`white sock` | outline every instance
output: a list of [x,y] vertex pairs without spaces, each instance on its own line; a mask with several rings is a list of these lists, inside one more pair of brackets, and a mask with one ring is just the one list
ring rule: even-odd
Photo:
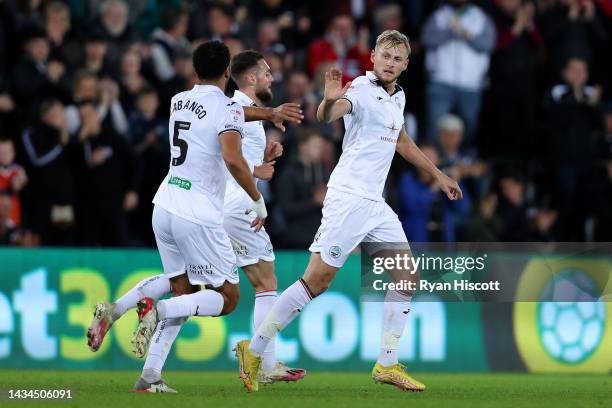
[[377,362],[384,366],[390,366],[398,363],[397,350],[400,339],[407,321],[409,310],[410,301],[413,296],[404,294],[400,292],[391,290],[386,293],[383,311],[383,320],[381,350]]
[[178,296],[170,299],[161,300],[157,304],[158,320],[173,318],[177,318],[193,316],[218,316],[222,311],[224,303],[224,298],[220,293],[213,290],[205,289],[192,294]]
[[[277,299],[277,291],[263,291],[261,292],[256,292],[254,306],[254,316],[253,320],[254,328],[254,333],[262,322],[273,306]],[[262,371],[267,372],[273,370],[277,362],[275,354],[275,341],[273,338],[268,344],[262,355]]]
[[249,348],[255,355],[262,356],[268,345],[275,335],[293,320],[297,315],[314,297],[311,291],[304,280],[300,279],[284,291],[277,299],[272,308],[258,328],[252,338]]
[[154,383],[161,380],[161,374],[163,366],[171,349],[173,343],[186,319],[184,318],[172,318],[159,321],[151,342],[141,376],[147,383]]
[[116,320],[122,316],[126,312],[130,309],[135,308],[138,301],[144,297],[149,297],[156,300],[163,296],[171,291],[170,282],[168,278],[163,274],[150,277],[144,279],[118,299],[115,303],[115,308],[113,312],[113,319]]

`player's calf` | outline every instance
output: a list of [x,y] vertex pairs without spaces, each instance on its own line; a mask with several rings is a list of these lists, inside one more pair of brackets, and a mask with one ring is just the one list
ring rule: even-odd
[[309,263],[303,277],[303,279],[313,296],[317,296],[327,290],[335,276],[339,268],[334,267],[326,264],[318,253],[312,253]]
[[221,287],[217,288],[201,290],[191,294],[178,296],[155,303],[151,298],[142,298],[137,305],[139,323],[132,337],[132,350],[135,355],[140,358],[146,354],[152,337],[159,321],[170,318],[187,318],[191,316],[217,316],[229,314],[235,309],[239,298],[239,288],[237,284],[232,284],[226,281]]

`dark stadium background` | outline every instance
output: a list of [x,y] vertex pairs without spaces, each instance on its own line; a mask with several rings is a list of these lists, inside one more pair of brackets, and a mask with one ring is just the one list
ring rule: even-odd
[[[154,247],[150,225],[151,199],[168,166],[168,106],[171,95],[191,87],[195,79],[190,66],[190,49],[204,39],[222,39],[234,53],[251,47],[264,53],[275,75],[273,106],[288,101],[302,104],[306,117],[302,126],[289,126],[285,135],[267,125],[268,138],[282,141],[286,148],[272,181],[261,184],[271,213],[267,226],[276,248],[306,248],[318,227],[327,178],[341,152],[342,124],[322,125],[315,121],[315,110],[322,97],[322,73],[333,63],[344,69],[346,81],[370,68],[368,56],[377,34],[385,29],[397,29],[411,36],[411,64],[399,81],[406,93],[406,128],[452,176],[459,178],[468,196],[460,205],[449,205],[428,181],[399,159],[393,165],[384,194],[404,223],[410,241],[611,241],[612,225],[610,218],[612,122],[612,1],[604,0],[473,1],[487,13],[495,29],[483,42],[491,65],[475,89],[462,89],[460,84],[441,84],[429,75],[424,56],[436,48],[426,34],[428,18],[445,2],[420,0],[390,1],[196,1],[2,0],[0,10],[0,244],[28,246]],[[588,68],[588,77],[566,88],[567,76],[562,74],[568,62],[574,69]],[[457,75],[472,66],[460,56],[450,60]],[[449,109],[458,116],[439,119]]]
[[[326,183],[342,151],[342,121],[328,125],[315,122],[315,111],[323,96],[324,72],[335,64],[349,81],[370,68],[369,55],[379,32],[397,28],[411,38],[410,66],[398,81],[406,93],[405,127],[427,155],[462,185],[464,200],[448,202],[428,177],[396,157],[386,184],[385,198],[397,213],[411,243],[449,241],[440,245],[455,251],[489,252],[501,267],[496,272],[510,297],[467,297],[460,302],[429,295],[414,298],[398,354],[411,374],[428,385],[427,393],[406,395],[390,387],[373,387],[369,373],[379,353],[382,303],[363,301],[362,258],[353,253],[330,288],[311,303],[277,340],[278,357],[292,366],[307,368],[308,376],[298,384],[277,384],[251,396],[241,392],[232,349],[238,340],[251,337],[254,290],[241,275],[241,301],[231,316],[189,319],[172,349],[163,378],[181,393],[146,399],[149,406],[201,404],[218,405],[352,407],[416,399],[420,407],[479,406],[519,407],[608,406],[612,395],[612,289],[610,249],[612,235],[612,0],[402,0],[222,0],[0,0],[0,406],[4,404],[9,389],[70,389],[76,395],[70,406],[142,405],[142,397],[129,392],[144,362],[132,356],[130,339],[138,318],[132,311],[114,325],[98,353],[90,352],[85,334],[96,302],[114,300],[143,279],[163,272],[151,229],[152,197],[169,168],[168,104],[172,95],[192,87],[196,79],[191,64],[191,52],[202,40],[223,40],[233,54],[251,48],[262,51],[274,74],[272,107],[288,101],[301,103],[306,118],[300,126],[289,125],[285,133],[264,122],[269,140],[281,141],[285,150],[271,182],[258,182],[270,212],[266,226],[275,248],[279,291],[301,277],[309,257],[308,248],[319,226]],[[441,7],[461,3],[484,10],[489,27],[475,37],[443,25],[434,17]],[[544,302],[532,297],[559,281],[569,282],[578,302]],[[584,301],[584,280],[597,289]],[[460,47],[444,48],[451,39],[459,39]],[[561,241],[573,242],[565,253]]]

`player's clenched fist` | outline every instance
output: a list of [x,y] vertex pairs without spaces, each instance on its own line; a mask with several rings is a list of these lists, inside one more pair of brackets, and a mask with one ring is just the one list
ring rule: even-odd
[[270,161],[272,162],[267,162],[262,164],[262,165],[254,167],[253,176],[261,180],[271,180],[274,173],[274,167],[275,161]]
[[273,160],[281,156],[282,156],[284,149],[281,143],[273,141],[269,142],[265,149],[264,154],[264,161],[268,162]]
[[438,177],[437,181],[441,189],[447,196],[451,200],[457,200],[462,199],[462,191],[457,182],[451,178],[442,173]]
[[343,88],[342,83],[342,71],[335,67],[325,73],[325,78],[324,99],[327,101],[334,101],[340,99],[346,92],[351,85],[350,80]]

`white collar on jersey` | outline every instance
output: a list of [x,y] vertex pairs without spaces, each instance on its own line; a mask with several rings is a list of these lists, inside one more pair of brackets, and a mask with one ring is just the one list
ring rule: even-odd
[[256,106],[255,102],[246,94],[243,92],[239,90],[235,90],[232,99],[244,106]]
[[[366,71],[365,75],[367,79],[369,79],[371,83],[377,86],[383,87],[383,85],[373,71]],[[396,93],[403,90],[401,86],[399,86],[396,81],[394,92],[390,95],[392,96]],[[386,90],[384,88],[384,92],[388,94]]]
[[213,85],[209,85],[195,84],[192,90],[192,91],[203,92],[209,91],[218,92],[224,94],[222,90],[217,86]]

